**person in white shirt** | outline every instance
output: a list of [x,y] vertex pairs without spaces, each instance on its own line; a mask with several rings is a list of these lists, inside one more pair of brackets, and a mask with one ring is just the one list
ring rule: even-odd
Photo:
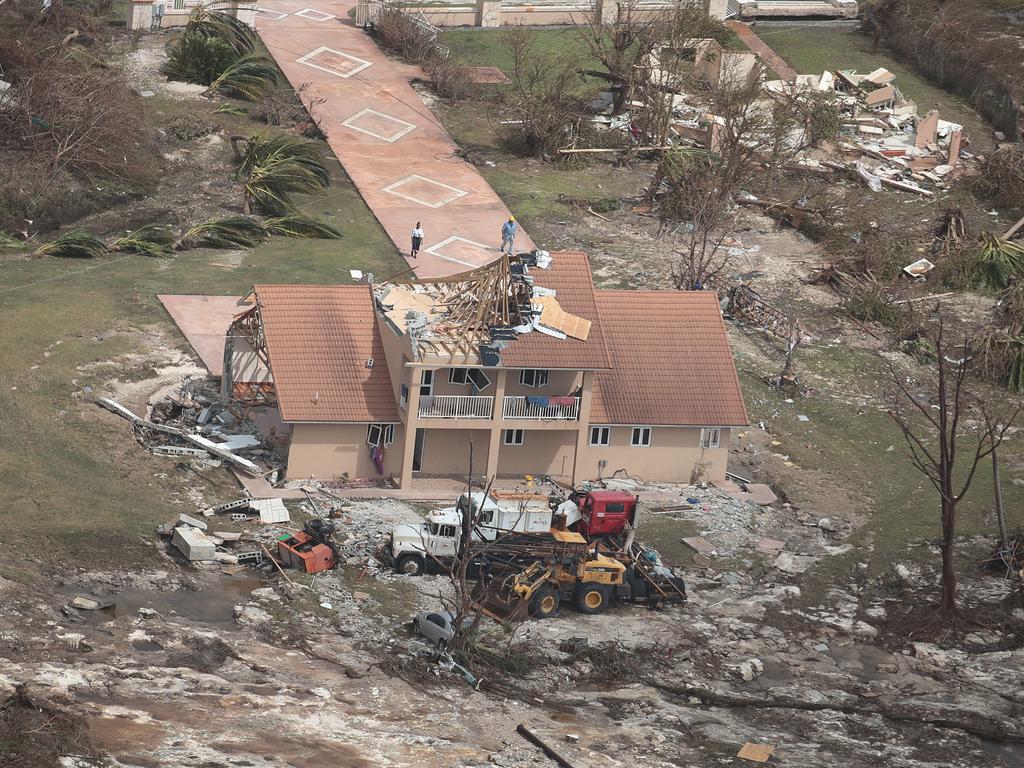
[[421,247],[424,235],[424,231],[421,227],[421,223],[417,222],[411,233],[411,249],[410,258],[416,259]]

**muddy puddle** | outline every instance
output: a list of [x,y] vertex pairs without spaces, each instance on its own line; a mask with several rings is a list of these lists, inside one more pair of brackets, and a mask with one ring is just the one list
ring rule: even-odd
[[1024,768],[1024,744],[1008,744],[1000,743],[983,739],[981,743],[982,749],[987,753],[1001,759],[1005,768]]
[[[88,624],[97,625],[119,618],[134,618],[139,608],[148,608],[156,611],[165,617],[174,615],[211,626],[226,628],[234,625],[234,606],[246,602],[252,590],[265,586],[263,580],[252,576],[240,575],[236,576],[219,576],[211,579],[198,590],[129,590],[115,594],[97,594],[93,596],[116,599],[112,606],[98,610],[80,610],[79,613]],[[59,587],[57,593],[69,598],[78,595],[91,595],[88,589],[71,585]]]

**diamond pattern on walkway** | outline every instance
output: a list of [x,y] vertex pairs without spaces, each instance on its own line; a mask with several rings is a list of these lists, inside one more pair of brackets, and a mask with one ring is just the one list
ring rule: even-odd
[[322,46],[295,60],[299,63],[344,78],[348,78],[371,66],[371,62],[341,51]]
[[391,116],[367,107],[361,110],[346,120],[341,124],[347,127],[390,143],[397,141],[416,128],[415,124]]
[[426,249],[426,252],[453,263],[460,264],[473,268],[480,264],[495,260],[499,254],[499,248],[489,246],[458,236],[452,236]]
[[384,191],[431,208],[439,208],[451,202],[469,194],[468,192],[417,174],[413,174],[384,188]]
[[[355,8],[355,0],[270,0],[274,14],[291,14],[277,21],[268,14],[258,13],[257,29],[268,49],[327,138],[328,143],[354,185],[401,254],[408,259],[410,231],[421,220],[426,236],[418,259],[408,261],[419,277],[449,276],[496,260],[501,228],[511,213],[480,173],[458,155],[458,147],[411,85],[411,80],[426,78],[421,69],[387,58],[364,30],[355,26],[348,13]],[[520,229],[516,242],[517,251],[535,247],[527,234]],[[318,21],[323,14],[334,14],[334,19]]]
[[307,8],[295,13],[295,15],[304,18],[319,22],[325,21],[337,17],[333,14],[326,13],[315,9]]

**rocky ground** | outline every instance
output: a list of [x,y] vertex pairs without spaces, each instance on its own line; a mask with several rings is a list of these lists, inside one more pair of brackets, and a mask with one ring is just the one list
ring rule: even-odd
[[[842,549],[850,520],[814,521],[792,506],[756,507],[712,490],[678,488],[680,495],[698,494],[702,502],[689,510],[645,509],[640,528],[654,523],[667,552],[682,535],[704,534],[718,549],[705,565],[687,563],[690,602],[658,613],[628,605],[598,617],[564,610],[558,619],[521,624],[511,635],[492,624],[485,627],[491,647],[512,647],[516,672],[475,671],[485,679],[477,692],[412,634],[406,622],[414,611],[434,606],[449,587],[445,576],[405,577],[378,570],[368,556],[388,526],[417,512],[401,502],[353,502],[340,538],[348,544],[349,562],[332,573],[287,582],[255,570],[235,575],[183,565],[156,543],[151,572],[79,571],[52,575],[61,585],[47,593],[10,582],[0,583],[0,699],[24,685],[20,701],[0,708],[0,730],[30,704],[60,713],[78,739],[57,740],[51,762],[13,762],[4,765],[125,766],[329,766],[545,765],[545,758],[514,732],[522,722],[554,746],[573,766],[624,765],[672,766],[734,764],[734,754],[748,741],[775,745],[772,764],[810,767],[840,761],[850,766],[1019,766],[1022,751],[998,742],[1024,742],[1024,657],[1019,634],[980,629],[955,648],[894,636],[890,626],[907,607],[931,594],[932,572],[914,563],[896,565],[883,577],[836,584],[819,598],[803,591],[802,584]],[[1012,599],[1005,581],[976,573],[964,580],[963,593],[991,608]],[[73,610],[68,603],[79,594],[116,598],[115,607],[101,611]],[[765,534],[786,541],[782,555],[764,555],[753,546]],[[15,747],[31,736],[0,732],[0,750]]]

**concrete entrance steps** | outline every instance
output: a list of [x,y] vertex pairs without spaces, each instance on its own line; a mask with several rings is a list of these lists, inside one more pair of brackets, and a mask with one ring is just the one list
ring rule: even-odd
[[[410,79],[423,76],[419,69],[388,59],[371,38],[348,17],[355,0],[268,0],[270,5],[258,7],[257,32],[327,137],[328,143],[383,228],[420,278],[456,274],[488,263],[499,257],[500,229],[511,213],[475,168],[456,155],[458,147],[411,86]],[[426,235],[418,260],[409,260],[410,233],[417,221],[421,222]],[[518,252],[535,247],[521,227],[514,243]]]

